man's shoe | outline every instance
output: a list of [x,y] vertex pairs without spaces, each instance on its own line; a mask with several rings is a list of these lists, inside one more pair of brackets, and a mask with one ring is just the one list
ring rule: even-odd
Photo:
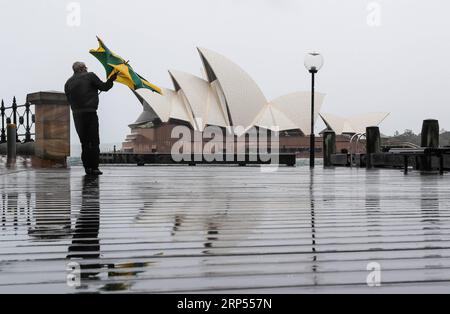
[[86,175],[91,175],[92,173],[92,169],[90,168],[85,168],[85,171]]
[[104,173],[98,169],[93,169],[91,172],[92,175],[101,175]]

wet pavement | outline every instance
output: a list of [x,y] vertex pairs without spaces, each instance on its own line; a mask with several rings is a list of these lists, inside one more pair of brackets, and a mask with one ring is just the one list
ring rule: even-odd
[[[14,170],[0,167],[0,293],[59,293],[112,292],[276,293],[355,292],[368,293],[391,292],[450,292],[450,176],[424,175],[414,172],[406,176],[399,170],[329,169],[316,168],[312,175],[308,167],[280,168],[278,172],[264,173],[257,167],[116,166],[103,167],[104,175],[98,178],[85,177],[82,168],[37,170],[20,166]],[[374,288],[367,285],[368,277],[371,284],[382,284]]]

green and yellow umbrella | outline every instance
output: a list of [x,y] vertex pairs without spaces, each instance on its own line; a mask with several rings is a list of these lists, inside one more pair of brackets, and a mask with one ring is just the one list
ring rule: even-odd
[[123,84],[127,86],[134,91],[134,90],[142,88],[146,88],[158,93],[163,94],[160,88],[150,83],[145,79],[134,71],[132,67],[129,65],[129,61],[125,61],[124,59],[108,49],[101,39],[97,37],[100,46],[96,49],[91,49],[90,53],[100,61],[104,67],[106,71],[107,77],[110,78],[115,73],[119,72],[118,76],[116,81]]

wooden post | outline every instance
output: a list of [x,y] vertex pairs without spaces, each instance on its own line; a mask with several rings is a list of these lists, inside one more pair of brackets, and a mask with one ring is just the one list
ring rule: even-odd
[[[421,147],[426,147],[435,148],[439,147],[439,124],[438,120],[432,119],[427,119],[423,121],[421,136]],[[426,171],[432,171],[432,156],[425,156],[421,158],[421,170]]]
[[39,167],[67,167],[67,157],[70,156],[70,108],[64,93],[60,92],[38,92],[27,95],[27,101],[35,105],[35,156],[33,156],[33,165]]
[[336,135],[334,131],[325,131],[323,134],[323,163],[324,167],[332,167],[333,165],[331,161],[331,155],[335,154],[336,152]]
[[381,150],[381,140],[379,128],[380,127],[374,126],[370,127],[366,127],[366,168],[368,169],[373,168],[371,154],[375,153],[379,153]]

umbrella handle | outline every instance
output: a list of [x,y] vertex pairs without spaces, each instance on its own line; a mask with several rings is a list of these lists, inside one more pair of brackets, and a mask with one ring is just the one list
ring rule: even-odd
[[117,71],[113,74],[115,74],[119,75],[121,72],[119,70],[115,70]]
[[[117,70],[117,71],[118,72],[114,73],[115,75],[117,73],[118,74],[122,73],[121,72]],[[99,91],[98,95],[100,95],[102,92],[103,91]]]

